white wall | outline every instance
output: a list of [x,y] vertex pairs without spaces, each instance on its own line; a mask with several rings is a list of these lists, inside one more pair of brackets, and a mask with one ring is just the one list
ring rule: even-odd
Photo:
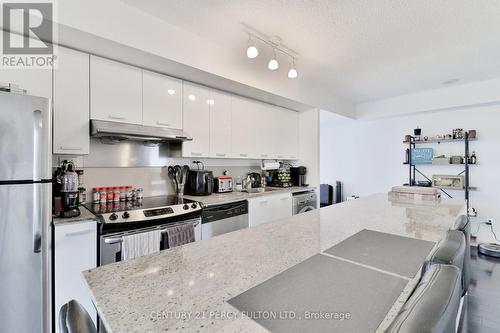
[[[500,106],[485,106],[479,107],[459,109],[451,111],[431,112],[374,120],[351,120],[322,110],[320,127],[321,137],[321,182],[333,184],[337,180],[344,182],[344,192],[346,196],[354,194],[363,196],[379,192],[388,192],[393,185],[401,185],[408,181],[408,167],[403,165],[406,146],[402,142],[406,134],[411,134],[415,127],[421,127],[424,135],[448,133],[454,128],[474,129],[478,130],[478,140],[470,143],[470,149],[477,154],[478,164],[470,169],[471,186],[478,186],[478,191],[471,191],[471,206],[478,210],[479,215],[475,222],[493,218],[497,233],[500,234],[500,177],[498,172],[500,163]],[[461,166],[421,166],[421,170],[430,177],[434,174],[443,173],[457,174],[462,170]],[[455,143],[428,146],[435,148],[435,154],[463,154],[463,145]],[[486,226],[481,226],[479,239],[492,241]],[[464,191],[453,191],[456,196],[462,198]],[[477,229],[473,224],[473,232]]]

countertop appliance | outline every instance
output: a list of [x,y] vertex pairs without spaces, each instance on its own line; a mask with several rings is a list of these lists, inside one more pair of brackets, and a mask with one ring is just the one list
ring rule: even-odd
[[291,167],[290,169],[291,181],[294,187],[295,186],[308,186],[305,181],[305,176],[307,172],[307,168],[304,166],[300,166],[296,167]]
[[292,199],[293,215],[294,215],[306,212],[317,209],[317,197],[316,192],[312,191],[302,192],[294,193]]
[[[197,196],[204,196],[209,195],[213,193],[214,182],[213,173],[212,171],[204,170],[204,166],[201,162],[195,161],[198,166],[198,170],[189,170],[187,177],[186,188],[186,193],[190,195]],[[199,167],[200,163],[202,165],[201,170]]]
[[[99,265],[103,265],[119,261],[121,261],[121,249],[122,237],[126,235],[141,233],[157,229],[161,229],[163,235],[169,226],[177,225],[181,223],[191,223],[195,224],[195,237],[197,240],[201,239],[201,217],[202,205],[195,201],[183,198],[182,196],[171,195],[169,196],[147,197],[137,201],[131,202],[120,202],[105,204],[97,204],[89,203],[84,205],[99,218],[98,236],[98,249]],[[162,237],[161,249],[166,249],[165,237]]]
[[52,152],[51,107],[48,99],[0,91],[0,132],[2,137],[0,144],[0,218],[0,320],[2,332],[51,332],[51,257],[51,234]]
[[248,202],[244,200],[236,202],[211,206],[204,208],[202,214],[202,232],[201,230],[202,239],[208,239],[213,237],[219,235],[241,229],[249,228],[248,206]]
[[261,180],[261,176],[260,174],[255,172],[252,172],[247,175],[247,180],[246,178],[247,184],[250,184],[250,187],[253,188],[258,188],[262,186]]
[[224,176],[219,176],[215,178],[214,187],[214,192],[220,193],[231,192],[233,191],[233,181],[232,177],[227,175],[222,175]]

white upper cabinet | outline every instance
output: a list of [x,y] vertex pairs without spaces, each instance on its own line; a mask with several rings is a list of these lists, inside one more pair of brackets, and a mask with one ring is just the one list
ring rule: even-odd
[[298,112],[294,112],[283,108],[275,108],[274,112],[276,116],[275,125],[275,132],[277,135],[275,139],[277,143],[277,147],[276,158],[291,160],[298,159],[299,136],[298,125]]
[[142,124],[142,70],[131,66],[94,56],[91,56],[90,71],[91,113],[91,118],[102,120],[138,124]]
[[231,103],[232,99],[230,95],[221,92],[211,91],[210,94],[210,100],[209,104],[210,108],[210,156],[218,158],[227,158],[231,156],[231,130],[232,126],[231,119]]
[[182,81],[174,78],[147,71],[143,71],[143,125],[181,129],[182,127]]
[[231,129],[232,134],[231,137],[231,158],[259,158],[257,155],[257,136],[261,133],[257,130],[261,123],[260,119],[258,117],[259,115],[257,103],[246,99],[234,96],[232,100],[232,105],[231,116],[232,120]]
[[191,141],[187,141],[183,143],[182,154],[185,157],[205,157],[209,156],[210,148],[210,104],[211,102],[209,89],[204,87],[184,82],[183,89],[183,130],[194,139]]
[[277,131],[276,124],[277,115],[273,106],[262,103],[256,103],[258,115],[259,123],[255,128],[257,132],[257,146],[258,148],[257,157],[261,159],[272,159],[276,158],[277,153],[280,149],[277,138],[282,134]]
[[59,47],[57,69],[54,69],[54,97],[53,104],[54,108],[53,143],[53,150],[54,154],[71,154],[76,155],[89,153],[89,55],[62,47]]

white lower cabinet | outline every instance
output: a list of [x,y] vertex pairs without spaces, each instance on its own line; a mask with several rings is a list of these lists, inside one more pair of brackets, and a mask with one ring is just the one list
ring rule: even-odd
[[252,227],[265,223],[293,216],[292,215],[292,193],[280,193],[278,194],[273,194],[260,196],[248,200],[249,204],[249,226]]
[[97,237],[96,232],[97,222],[92,220],[67,224],[55,225],[55,234],[54,245],[55,257],[54,261],[55,301],[56,333],[59,333],[59,310],[64,304],[73,299],[77,300],[85,308],[92,318],[95,324],[97,314],[90,297],[88,289],[83,280],[82,271],[96,267],[97,257],[97,244],[96,246]]

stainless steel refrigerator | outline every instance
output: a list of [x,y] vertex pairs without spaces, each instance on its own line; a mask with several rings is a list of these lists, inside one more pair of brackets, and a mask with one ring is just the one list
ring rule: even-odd
[[52,156],[51,141],[51,113],[50,100],[42,98],[1,91],[0,96],[0,332],[40,332],[49,333],[51,328],[51,255],[50,251],[51,233],[51,160]]

